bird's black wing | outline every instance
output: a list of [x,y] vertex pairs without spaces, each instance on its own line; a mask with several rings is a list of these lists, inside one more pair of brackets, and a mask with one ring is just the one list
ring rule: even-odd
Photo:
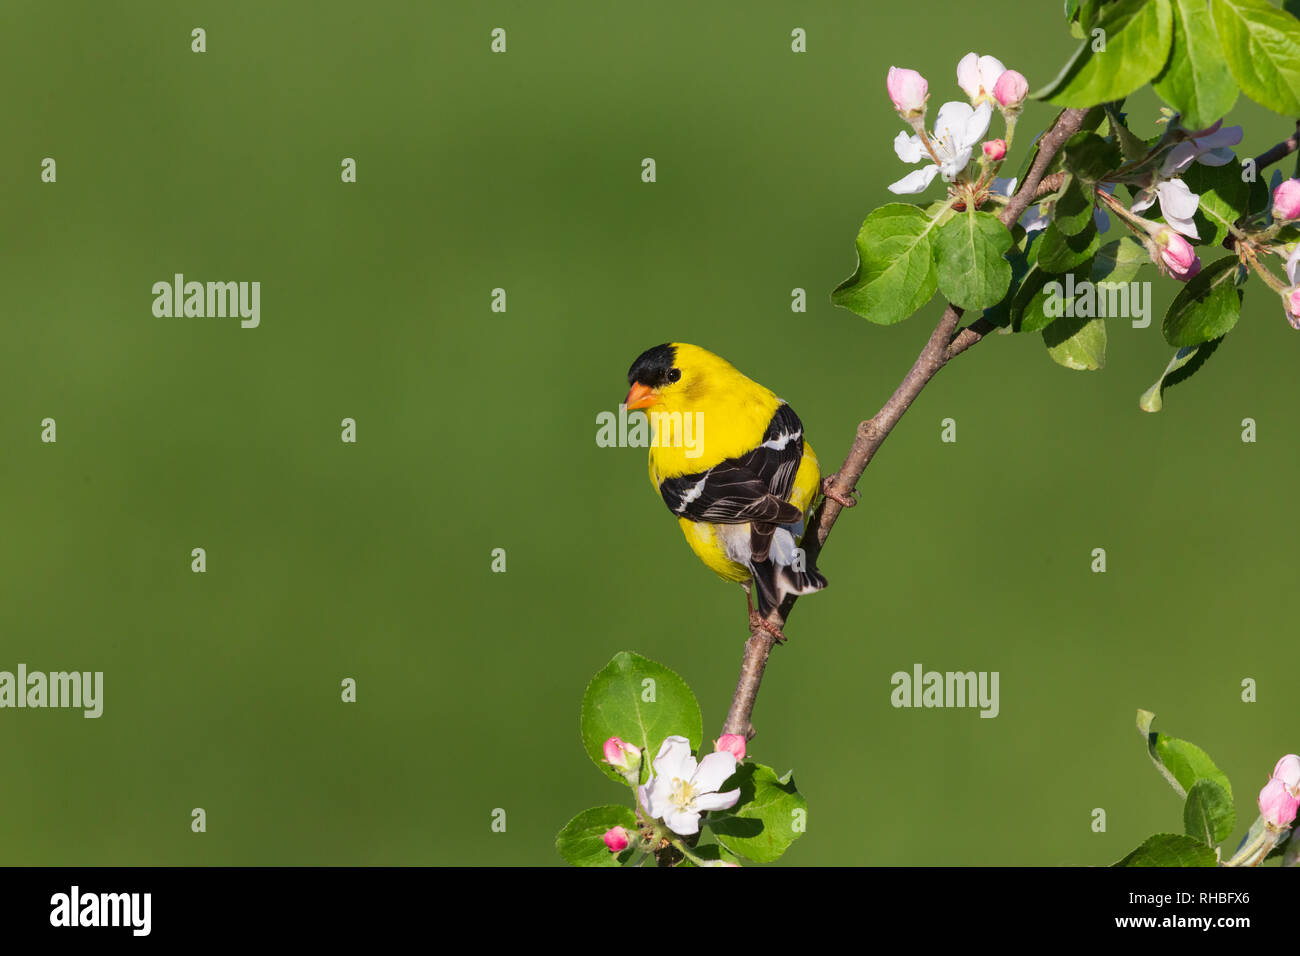
[[751,522],[772,525],[795,523],[802,519],[802,512],[788,500],[803,451],[802,424],[789,405],[780,404],[758,447],[742,456],[725,460],[703,472],[666,479],[660,485],[661,496],[675,514],[692,520],[728,524]]

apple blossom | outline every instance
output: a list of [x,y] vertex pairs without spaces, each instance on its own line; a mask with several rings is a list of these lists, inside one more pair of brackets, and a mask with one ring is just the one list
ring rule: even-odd
[[987,132],[992,112],[992,107],[985,103],[974,109],[964,103],[954,101],[943,104],[938,111],[933,136],[927,140],[921,131],[909,137],[905,132],[900,132],[894,142],[895,152],[904,163],[917,163],[928,157],[936,162],[913,172],[888,187],[894,194],[913,194],[923,192],[941,171],[945,181],[953,181],[970,162],[972,151]]
[[902,117],[910,121],[924,116],[928,94],[928,83],[922,75],[914,70],[891,67],[888,72],[886,84],[888,94],[895,107]]
[[689,740],[675,735],[667,737],[652,764],[654,772],[649,782],[638,788],[638,795],[642,806],[650,817],[662,820],[669,829],[680,835],[693,835],[699,831],[699,819],[702,812],[730,808],[740,799],[739,788],[723,793],[717,789],[735,773],[736,759],[732,752],[720,751],[707,755],[697,763],[691,753]]
[[1028,92],[1028,84],[1026,78],[1016,70],[1005,70],[993,85],[993,96],[1003,108],[1012,110],[1020,108]]
[[739,761],[744,759],[746,755],[746,740],[744,736],[736,734],[723,734],[715,743],[715,750],[729,752]]
[[1300,179],[1293,178],[1281,183],[1273,192],[1273,215],[1275,219],[1288,221],[1300,218]]
[[1281,780],[1292,795],[1300,797],[1300,756],[1289,754],[1281,758],[1275,766],[1271,776],[1272,779]]
[[1188,186],[1180,179],[1158,180],[1155,185],[1141,190],[1134,199],[1131,210],[1136,213],[1147,209],[1159,201],[1161,212],[1167,223],[1177,231],[1193,238],[1200,238],[1193,218],[1199,207],[1199,194],[1193,194]]
[[1300,803],[1300,799],[1290,793],[1282,780],[1275,777],[1270,779],[1260,792],[1258,802],[1261,815],[1267,824],[1276,829],[1288,827],[1294,822]]
[[1007,145],[1005,141],[1001,139],[996,139],[983,142],[982,149],[985,157],[992,161],[1000,161],[1005,157],[1007,150]]
[[962,58],[957,67],[957,75],[958,85],[970,98],[972,106],[993,102],[995,86],[1006,69],[1002,62],[990,55],[980,56],[972,52]]
[[1229,147],[1241,142],[1244,130],[1239,126],[1223,128],[1221,120],[1210,127],[1193,134],[1191,138],[1176,145],[1164,158],[1161,168],[1162,177],[1168,178],[1183,172],[1195,161],[1208,166],[1223,166],[1234,160],[1236,156]]
[[627,848],[630,843],[629,835],[625,828],[621,826],[615,826],[605,832],[602,838],[607,847],[611,853],[617,853]]
[[639,781],[639,773],[642,760],[641,750],[632,744],[627,743],[616,737],[611,737],[603,743],[603,761],[621,773],[628,782],[634,785]]
[[1161,261],[1173,277],[1182,281],[1188,280],[1201,271],[1201,261],[1190,243],[1178,233],[1167,227],[1159,227],[1153,236],[1159,251]]
[[1288,321],[1295,329],[1300,330],[1300,243],[1297,243],[1287,259],[1285,268],[1288,279],[1291,285],[1283,294],[1285,308]]

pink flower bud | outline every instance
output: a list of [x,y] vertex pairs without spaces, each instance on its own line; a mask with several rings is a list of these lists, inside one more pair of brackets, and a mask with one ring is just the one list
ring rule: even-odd
[[1026,78],[1016,70],[1006,70],[999,77],[994,85],[993,96],[1003,108],[1014,109],[1022,105],[1028,91],[1028,84]]
[[746,754],[746,741],[743,735],[727,734],[719,738],[715,743],[715,752],[727,752],[732,754],[738,762],[744,759]]
[[616,853],[620,852],[628,847],[630,843],[629,835],[625,828],[621,826],[617,826],[605,832],[602,839],[611,853]]
[[1193,247],[1182,235],[1167,227],[1162,227],[1154,237],[1160,249],[1161,260],[1172,276],[1182,281],[1187,281],[1201,271],[1201,262]]
[[1007,145],[1005,141],[1001,139],[986,141],[982,144],[983,154],[991,161],[997,161],[1001,160],[1005,157],[1007,150]]
[[1278,829],[1289,827],[1295,819],[1300,805],[1300,799],[1290,793],[1287,789],[1284,781],[1273,777],[1260,792],[1258,801],[1260,812],[1265,822]]
[[1274,202],[1273,213],[1275,219],[1288,221],[1300,219],[1300,179],[1290,179],[1280,184],[1274,192],[1273,197]]
[[924,77],[914,70],[891,67],[888,72],[886,85],[889,96],[898,112],[907,120],[924,115],[928,96],[928,84]]
[[[1275,766],[1272,775],[1272,779],[1281,780],[1290,792],[1294,795],[1300,796],[1300,756],[1289,754],[1281,758]],[[1300,295],[1300,289],[1295,291]]]
[[621,771],[639,770],[641,762],[641,752],[639,748],[627,743],[616,737],[611,737],[605,741],[603,746],[604,762]]

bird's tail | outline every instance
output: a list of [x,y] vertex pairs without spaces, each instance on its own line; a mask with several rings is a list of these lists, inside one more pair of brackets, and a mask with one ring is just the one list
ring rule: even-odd
[[828,581],[815,567],[804,567],[804,552],[796,548],[793,534],[787,528],[777,528],[772,538],[772,546],[761,560],[753,559],[749,562],[758,613],[764,618],[790,595],[805,595],[826,588]]

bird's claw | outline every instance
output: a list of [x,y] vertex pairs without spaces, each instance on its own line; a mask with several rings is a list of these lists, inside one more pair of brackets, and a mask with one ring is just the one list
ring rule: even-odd
[[858,503],[855,495],[857,494],[856,490],[852,491],[849,496],[843,495],[833,488],[834,479],[838,476],[834,475],[830,475],[825,478],[822,483],[822,491],[824,496],[835,501],[843,507],[848,508],[854,507]]
[[758,630],[763,630],[772,635],[776,642],[782,644],[786,642],[786,638],[781,628],[771,622],[754,610],[750,610],[749,621],[751,632]]

